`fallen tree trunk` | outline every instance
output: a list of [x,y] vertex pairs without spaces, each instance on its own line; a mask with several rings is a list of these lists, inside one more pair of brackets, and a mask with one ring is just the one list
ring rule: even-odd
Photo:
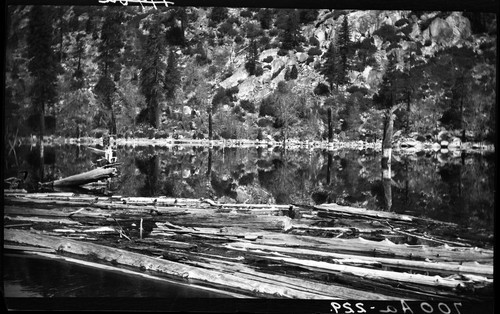
[[367,240],[361,237],[349,239],[331,238],[324,238],[301,235],[301,236],[279,233],[263,233],[263,238],[255,240],[257,244],[271,245],[275,246],[305,248],[310,248],[318,250],[360,254],[367,256],[372,256],[397,257],[416,260],[449,261],[465,262],[472,261],[491,261],[493,258],[493,251],[485,249],[460,247],[452,247],[445,245],[437,247],[433,247],[426,245],[418,245],[396,244],[388,240],[378,241]]
[[[472,281],[464,281],[453,279],[444,278],[440,276],[430,276],[419,274],[412,274],[383,270],[371,269],[360,267],[345,265],[334,264],[320,261],[308,260],[286,257],[279,257],[267,256],[264,258],[279,261],[281,261],[288,264],[295,265],[318,271],[347,273],[356,276],[376,279],[378,278],[391,280],[401,282],[453,289],[472,289],[474,284]],[[493,279],[492,279],[483,278],[481,285],[493,285]]]
[[233,275],[225,272],[204,269],[162,259],[155,258],[136,253],[130,252],[115,248],[108,247],[92,243],[76,241],[58,237],[42,235],[38,233],[21,230],[5,229],[4,240],[7,241],[55,249],[60,253],[68,253],[83,256],[91,256],[96,259],[121,265],[131,266],[145,270],[154,271],[166,274],[178,279],[189,280],[194,280],[210,285],[216,285],[234,291],[245,292],[254,295],[262,294],[270,297],[287,298],[316,299],[326,299],[339,298],[334,295],[327,296],[288,287],[283,287],[275,284],[262,281],[243,278],[237,275]]
[[76,186],[83,185],[88,183],[95,182],[100,180],[107,179],[116,175],[118,170],[115,168],[98,168],[83,173],[71,176],[61,179],[45,183],[42,183],[42,186]]
[[464,265],[453,263],[418,261],[412,260],[387,258],[379,257],[369,257],[360,255],[344,254],[308,249],[263,245],[245,242],[235,242],[222,245],[230,249],[249,252],[257,252],[261,254],[284,253],[290,255],[308,256],[312,257],[323,258],[327,257],[332,259],[341,264],[354,265],[372,265],[376,264],[384,266],[414,270],[433,272],[438,273],[453,274],[457,273],[484,276],[488,278],[493,278],[493,265],[482,265],[477,263],[474,265]]
[[104,156],[106,152],[105,150],[99,149],[89,146],[85,147],[91,152],[95,154]]

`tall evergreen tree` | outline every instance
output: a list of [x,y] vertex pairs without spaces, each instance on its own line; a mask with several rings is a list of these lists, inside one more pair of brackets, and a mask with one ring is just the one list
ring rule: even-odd
[[175,97],[175,93],[181,82],[181,73],[179,72],[176,54],[171,48],[168,56],[167,65],[165,73],[164,87],[166,91],[166,96],[168,99],[172,99]]
[[340,27],[339,32],[337,38],[337,47],[339,56],[338,60],[337,77],[337,81],[339,85],[343,85],[348,83],[348,73],[350,69],[349,63],[350,43],[350,31],[348,23],[348,19],[347,15],[344,15],[344,18]]
[[257,67],[257,63],[258,53],[256,40],[252,38],[249,47],[249,49],[247,57],[247,63],[246,61],[245,67],[249,75],[254,75]]
[[115,93],[117,88],[115,82],[120,79],[121,63],[121,51],[124,46],[123,33],[123,28],[122,23],[124,18],[122,12],[118,11],[114,8],[108,8],[106,12],[100,36],[100,42],[98,48],[99,54],[97,58],[98,65],[100,69],[100,77],[98,82],[95,87],[95,92],[104,108],[109,114],[108,125],[111,134],[116,134],[116,117],[114,107]]
[[290,10],[285,22],[284,29],[282,35],[282,48],[286,50],[290,50],[296,48],[299,44],[298,40],[299,30],[299,18],[298,14],[296,10]]
[[161,108],[161,102],[164,97],[164,86],[166,66],[162,59],[166,52],[165,39],[162,27],[163,26],[157,17],[147,26],[149,33],[143,52],[143,61],[141,67],[141,80],[140,84],[141,90],[145,98],[149,112],[149,123],[155,128],[159,128],[160,124]]
[[335,48],[335,46],[333,42],[331,42],[328,49],[324,55],[325,61],[320,71],[320,73],[324,75],[330,86],[330,91],[334,90],[333,89],[333,85],[338,81],[336,80],[337,74],[337,58]]
[[382,82],[378,92],[373,98],[375,104],[377,104],[380,109],[390,109],[396,102],[399,90],[398,91],[397,77],[398,73],[396,69],[396,58],[392,53],[388,57],[388,62],[386,70],[382,80]]
[[40,116],[40,123],[39,130],[41,140],[45,131],[45,111],[47,106],[55,102],[57,94],[56,92],[57,76],[56,70],[57,64],[54,52],[51,46],[52,40],[52,26],[49,9],[46,6],[34,5],[30,11],[29,16],[29,27],[27,39],[28,45],[27,49],[30,60],[28,63],[28,69],[34,80],[31,92],[32,102],[35,110]]

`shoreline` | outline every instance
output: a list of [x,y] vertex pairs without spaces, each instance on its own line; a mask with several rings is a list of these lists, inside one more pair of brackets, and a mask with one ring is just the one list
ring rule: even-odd
[[[231,139],[210,140],[206,139],[143,138],[117,138],[115,141],[117,147],[138,147],[149,146],[158,147],[191,146],[213,148],[213,147],[234,148],[270,148],[283,147],[283,141],[267,140]],[[407,153],[427,152],[431,151],[444,153],[455,152],[492,153],[496,152],[494,144],[481,142],[468,142],[456,144],[454,143],[421,142],[410,139],[404,139],[392,144],[392,148],[394,152],[400,151]],[[370,142],[358,140],[343,141],[335,140],[331,142],[325,141],[302,141],[291,139],[286,141],[285,145],[287,150],[299,150],[304,149],[311,150],[320,149],[332,151],[343,149],[352,149],[356,150],[371,149],[375,151],[382,151],[382,141]],[[70,138],[49,136],[44,138],[44,145],[49,146],[68,145],[104,145],[103,138],[84,137],[78,138]],[[34,146],[38,144],[38,139],[35,137],[24,137],[17,140],[17,145],[21,144]]]

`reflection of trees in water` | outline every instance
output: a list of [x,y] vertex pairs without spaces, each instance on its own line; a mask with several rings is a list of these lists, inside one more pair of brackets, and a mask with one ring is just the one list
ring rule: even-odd
[[[279,150],[254,149],[188,148],[161,148],[119,148],[117,153],[120,163],[119,176],[111,180],[116,187],[115,193],[130,196],[159,196],[218,199],[225,196],[235,199],[238,191],[251,196],[250,202],[259,200],[254,193],[270,193],[278,203],[301,203],[305,204],[331,202],[377,210],[387,208],[381,171],[380,156],[375,153],[352,151],[327,152],[323,151],[288,151],[283,155]],[[391,164],[391,177],[390,184],[392,204],[391,210],[452,221],[462,221],[475,226],[492,227],[495,189],[495,155],[467,155],[462,159],[436,153],[395,157]],[[92,169],[91,162],[94,156],[87,150],[68,145],[56,148],[45,147],[44,162],[45,176],[64,177]],[[6,175],[16,175],[16,170],[27,170],[29,175],[27,184],[35,188],[40,178],[40,151],[23,145],[17,149],[18,165],[17,167],[12,154],[6,162]]]
[[144,158],[136,158],[135,163],[136,167],[140,170],[141,173],[145,174],[145,181],[143,186],[139,188],[139,195],[146,197],[151,197],[160,195],[159,179],[160,171],[160,158],[158,155],[155,155]]

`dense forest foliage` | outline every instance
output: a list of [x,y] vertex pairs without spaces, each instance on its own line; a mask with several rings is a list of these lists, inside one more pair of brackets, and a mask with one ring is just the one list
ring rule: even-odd
[[5,110],[5,132],[7,136],[45,133],[68,137],[93,136],[116,134],[120,137],[168,137],[209,138],[209,119],[213,124],[213,138],[282,139],[320,140],[328,137],[327,120],[331,111],[337,139],[372,140],[381,138],[384,113],[389,108],[399,104],[394,125],[396,134],[435,141],[444,133],[469,141],[494,140],[496,133],[496,14],[478,13],[415,11],[373,11],[306,9],[172,7],[144,8],[137,6],[36,6],[8,6],[7,18]]

